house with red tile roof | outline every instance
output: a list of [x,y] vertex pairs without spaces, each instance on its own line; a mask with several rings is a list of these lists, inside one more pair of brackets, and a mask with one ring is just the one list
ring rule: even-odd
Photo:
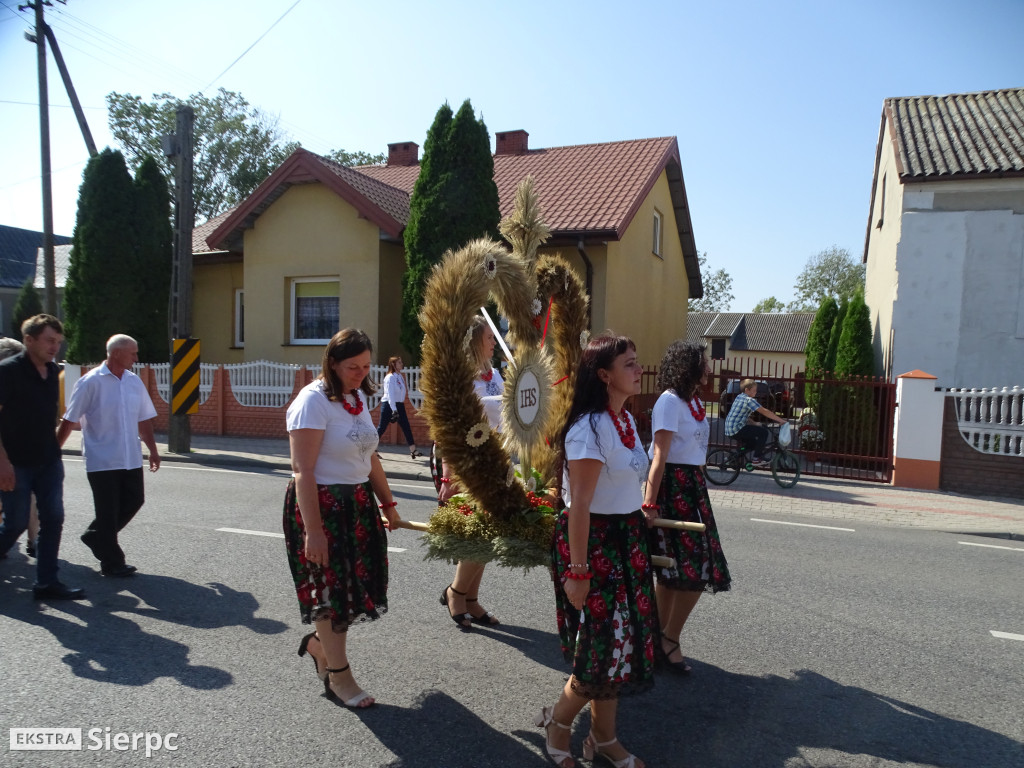
[[[339,327],[359,326],[373,338],[378,361],[403,352],[398,340],[404,258],[403,231],[408,220],[410,195],[419,172],[418,144],[405,142],[390,145],[387,165],[346,167],[299,148],[240,205],[194,229],[194,334],[203,340],[203,358],[213,363],[262,359],[300,363],[318,362],[323,344]],[[512,210],[516,186],[531,175],[552,236],[541,252],[558,252],[581,274],[591,297],[591,327],[595,332],[608,328],[635,338],[642,361],[656,363],[669,342],[686,335],[686,301],[703,293],[677,141],[672,137],[537,149],[528,148],[528,134],[522,130],[497,133],[494,172],[503,217]]]
[[877,143],[863,260],[866,265],[865,301],[871,311],[877,373],[890,378],[917,369],[935,376],[939,387],[984,388],[1024,385],[1024,88],[969,93],[885,99]]

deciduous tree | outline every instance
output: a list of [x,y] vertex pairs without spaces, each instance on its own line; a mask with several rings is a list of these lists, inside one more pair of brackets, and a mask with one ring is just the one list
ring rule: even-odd
[[855,260],[846,249],[833,246],[810,258],[797,278],[794,288],[794,300],[788,305],[791,312],[813,311],[828,296],[838,301],[844,298],[848,299],[858,290],[863,288],[865,270],[864,265]]
[[707,263],[707,252],[699,255],[698,259],[704,291],[704,296],[699,299],[688,299],[688,312],[725,312],[729,310],[731,303],[735,298],[731,291],[733,281],[730,275],[722,268],[712,271]]
[[774,296],[771,296],[758,302],[751,312],[758,313],[781,313],[786,311],[786,305]]

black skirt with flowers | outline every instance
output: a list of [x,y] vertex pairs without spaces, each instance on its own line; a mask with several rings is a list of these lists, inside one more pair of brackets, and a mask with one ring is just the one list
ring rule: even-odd
[[289,565],[295,585],[303,624],[330,618],[334,632],[345,632],[352,623],[380,618],[387,610],[388,565],[386,532],[368,482],[357,485],[317,485],[321,517],[329,551],[328,565],[321,567],[313,566],[305,558],[304,525],[298,507],[294,478],[288,485],[284,504],[283,525]]
[[660,516],[666,519],[705,524],[706,532],[676,531],[663,528],[650,528],[649,535],[650,554],[666,556],[674,560],[676,568],[655,568],[659,586],[682,591],[726,591],[730,589],[731,578],[708,495],[705,478],[701,469],[697,466],[667,463],[657,497]]
[[572,666],[572,691],[588,699],[611,699],[649,689],[653,684],[654,646],[659,630],[651,568],[648,553],[645,520],[640,511],[625,515],[590,515],[588,558],[593,576],[583,609],[577,611],[570,603],[563,588],[569,568],[568,517],[571,511],[567,509],[560,514],[555,528],[553,554],[557,620],[563,656]]

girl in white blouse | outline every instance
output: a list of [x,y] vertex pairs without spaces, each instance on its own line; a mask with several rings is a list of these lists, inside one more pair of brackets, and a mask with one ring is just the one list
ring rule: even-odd
[[377,430],[378,437],[382,436],[392,420],[394,413],[409,447],[411,458],[415,459],[423,456],[416,447],[411,428],[405,408],[405,401],[407,393],[407,385],[402,371],[404,366],[401,357],[394,356],[389,359],[387,373],[382,384],[383,391]]
[[535,722],[546,729],[546,752],[559,768],[570,768],[576,762],[568,750],[573,719],[588,702],[591,706],[591,731],[584,743],[584,758],[601,755],[618,768],[643,768],[643,763],[620,745],[615,734],[618,696],[643,691],[652,685],[657,622],[641,485],[647,474],[648,458],[637,436],[635,420],[623,407],[630,395],[639,394],[642,371],[632,340],[618,336],[603,336],[593,339],[584,351],[576,378],[570,412],[559,443],[564,470],[562,497],[567,506],[556,523],[553,553],[557,619],[563,654],[572,665],[572,673],[554,707],[545,707]]

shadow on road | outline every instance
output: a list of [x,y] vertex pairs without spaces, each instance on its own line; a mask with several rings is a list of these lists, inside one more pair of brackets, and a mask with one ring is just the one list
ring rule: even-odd
[[[1024,744],[1001,734],[853,686],[844,685],[809,670],[796,671],[792,678],[748,676],[691,661],[695,672],[684,680],[660,674],[654,691],[640,698],[622,700],[619,731],[625,743],[651,766],[718,768],[753,766],[760,768],[795,768],[806,765],[879,766],[882,759],[896,765],[918,765],[951,768],[982,764],[990,768],[1010,768],[1024,764]],[[830,750],[850,756],[830,763],[827,756],[805,757],[807,751]],[[660,726],[651,732],[652,712]]]
[[[189,663],[189,646],[144,630],[126,614],[202,629],[241,626],[260,634],[276,634],[288,629],[284,623],[254,616],[259,604],[251,594],[235,591],[221,584],[197,585],[172,577],[142,574],[126,579],[105,579],[88,567],[62,563],[61,576],[67,583],[87,588],[88,601],[34,602],[30,594],[35,568],[27,566],[6,572],[3,578],[6,595],[0,614],[47,629],[68,652],[61,659],[79,677],[118,685],[141,686],[161,677],[170,677],[195,690],[224,688],[233,682],[232,675],[222,669]],[[19,597],[13,597],[18,589],[24,590]]]

